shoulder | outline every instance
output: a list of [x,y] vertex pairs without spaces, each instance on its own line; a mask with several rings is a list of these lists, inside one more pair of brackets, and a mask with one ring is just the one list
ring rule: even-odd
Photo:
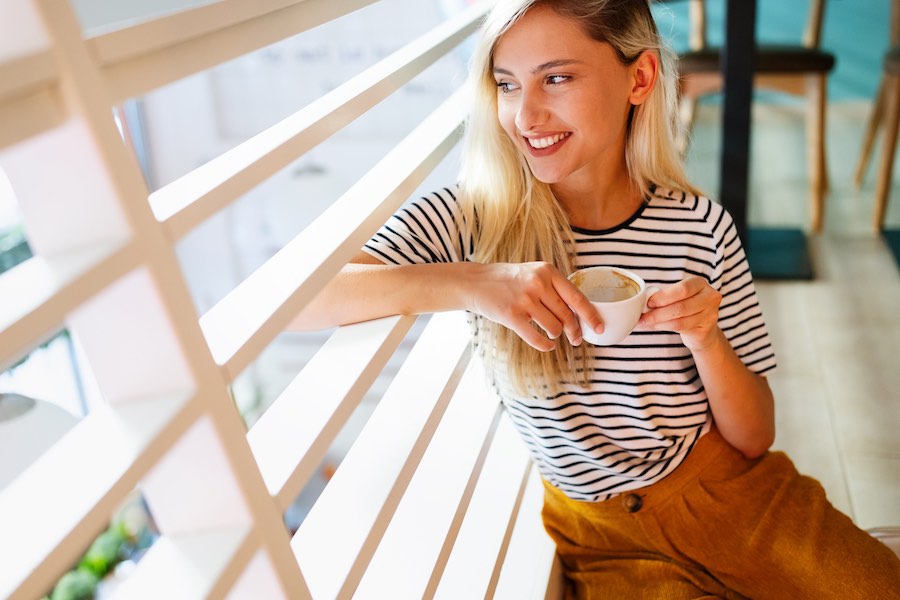
[[441,188],[432,190],[430,192],[409,198],[407,204],[433,206],[435,209],[450,212],[458,212],[460,204],[460,192],[458,183]]
[[721,235],[723,231],[728,229],[733,223],[731,216],[722,205],[706,196],[694,194],[686,191],[655,187],[648,200],[648,211],[651,215],[672,220],[689,221],[705,227],[711,233],[717,232]]
[[456,225],[461,212],[458,186],[453,185],[438,189],[427,193],[411,196],[393,216],[402,220],[411,219],[416,221],[439,222],[443,222],[447,225],[451,224]]

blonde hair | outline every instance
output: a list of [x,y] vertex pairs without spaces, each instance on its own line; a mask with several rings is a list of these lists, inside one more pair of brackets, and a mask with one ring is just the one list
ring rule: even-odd
[[[499,0],[484,22],[481,37],[474,53],[469,77],[470,107],[465,137],[460,181],[462,208],[475,233],[475,261],[484,263],[544,261],[555,265],[564,275],[574,271],[574,239],[568,219],[549,186],[533,176],[524,158],[501,127],[497,115],[497,88],[493,73],[493,53],[500,38],[533,6],[546,5],[559,14],[576,20],[591,38],[610,44],[623,64],[631,64],[645,51],[655,52],[659,58],[659,72],[654,88],[644,103],[633,106],[626,135],[625,159],[630,177],[646,198],[654,186],[699,193],[686,179],[676,145],[677,72],[675,55],[662,43],[647,0]],[[588,374],[586,348],[559,342],[553,352],[536,351],[509,328],[481,318],[476,343],[484,355],[491,373],[496,359],[505,364],[511,381],[520,392],[556,390],[564,380],[587,384]]]

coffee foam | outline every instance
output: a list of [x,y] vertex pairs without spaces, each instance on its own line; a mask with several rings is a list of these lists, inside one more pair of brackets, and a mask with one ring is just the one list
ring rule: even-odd
[[626,300],[640,293],[640,285],[634,280],[615,271],[594,271],[587,273],[578,272],[572,279],[573,283],[593,302],[614,302]]

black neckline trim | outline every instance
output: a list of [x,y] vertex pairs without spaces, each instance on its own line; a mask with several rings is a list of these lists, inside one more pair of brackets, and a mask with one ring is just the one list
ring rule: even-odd
[[636,211],[627,219],[621,223],[613,227],[601,230],[595,230],[577,227],[578,226],[570,226],[572,231],[577,233],[589,235],[601,235],[615,232],[628,226],[636,220],[643,212],[650,202],[651,198],[646,196]]

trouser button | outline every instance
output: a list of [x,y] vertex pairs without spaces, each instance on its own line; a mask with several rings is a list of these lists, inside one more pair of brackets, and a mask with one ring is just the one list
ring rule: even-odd
[[643,502],[641,496],[631,493],[623,496],[623,504],[626,510],[631,513],[634,513],[638,511],[642,508]]

